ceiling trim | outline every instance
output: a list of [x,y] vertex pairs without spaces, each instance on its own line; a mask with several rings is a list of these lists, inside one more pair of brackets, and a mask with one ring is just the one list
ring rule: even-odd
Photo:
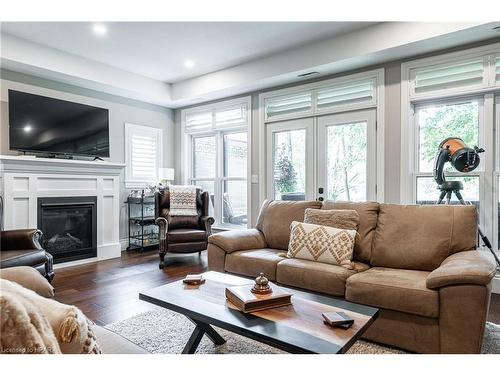
[[1,34],[1,68],[127,98],[171,108],[179,108],[208,101],[302,81],[297,75],[313,70],[325,76],[436,51],[483,40],[499,36],[492,29],[498,23],[431,23],[409,22],[386,22],[373,25],[366,28],[318,42],[295,48],[260,59],[183,81],[170,84],[123,70],[76,55],[28,41],[5,33]]

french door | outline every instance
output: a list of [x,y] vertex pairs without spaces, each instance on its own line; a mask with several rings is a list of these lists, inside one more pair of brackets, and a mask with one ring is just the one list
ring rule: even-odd
[[267,125],[267,196],[272,199],[281,200],[314,200],[314,158],[310,156],[314,153],[314,118],[305,118],[301,119],[278,122]]
[[267,124],[267,198],[281,200],[317,200],[357,201],[376,200],[376,109],[369,109],[342,113]]
[[318,197],[330,200],[341,201],[359,201],[376,200],[376,113],[375,109],[370,109],[318,117],[317,122],[317,145],[317,169]]

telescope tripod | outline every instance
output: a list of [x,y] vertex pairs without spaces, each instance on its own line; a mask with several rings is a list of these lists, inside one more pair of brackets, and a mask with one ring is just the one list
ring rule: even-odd
[[[446,181],[438,187],[441,191],[439,198],[436,204],[441,204],[446,197],[445,204],[450,204],[452,194],[454,194],[462,205],[472,205],[472,203],[465,201],[460,191],[463,189],[463,184],[459,181]],[[478,232],[480,237],[484,244],[490,251],[495,259],[498,266],[500,267],[500,260],[493,249],[491,243],[486,235],[484,235],[481,228],[478,224]]]

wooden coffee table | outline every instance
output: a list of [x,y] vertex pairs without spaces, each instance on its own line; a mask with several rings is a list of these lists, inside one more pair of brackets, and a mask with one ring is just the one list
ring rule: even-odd
[[[194,353],[205,334],[217,345],[225,344],[225,340],[211,326],[215,326],[275,347],[290,353],[345,353],[372,323],[378,315],[378,309],[312,293],[283,287],[281,288],[292,293],[292,305],[245,314],[236,309],[225,297],[226,286],[253,284],[253,280],[228,274],[211,271],[203,274],[207,282],[199,286],[188,286],[179,281],[160,286],[139,294],[140,299],[182,314],[195,323],[195,328],[184,348],[183,354]],[[323,323],[322,312],[342,311],[354,318],[354,325],[347,330],[327,326]]]

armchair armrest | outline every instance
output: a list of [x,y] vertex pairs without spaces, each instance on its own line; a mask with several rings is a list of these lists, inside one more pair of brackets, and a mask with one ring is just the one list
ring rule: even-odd
[[267,246],[264,236],[258,229],[247,229],[245,230],[233,230],[219,233],[212,235],[208,238],[208,242],[217,246],[227,253],[231,253],[235,251],[248,250],[253,249],[266,248]]
[[439,288],[450,285],[467,284],[488,285],[494,276],[496,271],[496,264],[492,256],[488,252],[480,250],[470,250],[456,253],[448,257],[442,262],[440,266],[429,274],[426,280],[426,287],[432,289]]
[[168,221],[163,217],[159,217],[155,219],[155,224],[159,226],[159,238],[160,242],[166,240],[166,234],[168,230]]
[[9,230],[0,232],[0,250],[6,251],[13,250],[38,250],[42,249],[39,240],[41,238],[42,232],[37,229],[21,229],[17,230]]
[[209,216],[202,216],[201,215],[200,220],[207,234],[207,238],[208,237],[212,234],[212,230],[211,228],[214,223],[215,223],[215,219],[213,217]]

